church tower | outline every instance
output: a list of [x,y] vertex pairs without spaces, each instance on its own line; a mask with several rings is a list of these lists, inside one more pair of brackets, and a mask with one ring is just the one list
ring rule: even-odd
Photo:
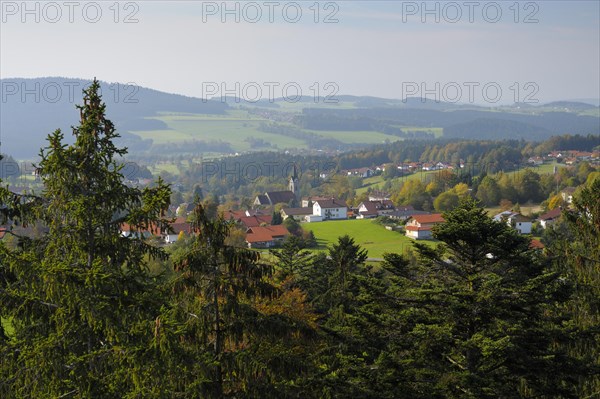
[[299,199],[299,182],[296,165],[294,163],[293,174],[289,180],[288,188],[294,195],[297,202]]

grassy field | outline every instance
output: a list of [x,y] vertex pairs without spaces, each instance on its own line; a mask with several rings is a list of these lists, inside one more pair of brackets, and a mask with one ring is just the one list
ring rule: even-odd
[[[317,250],[326,250],[328,246],[336,242],[339,236],[347,234],[354,238],[355,242],[368,251],[369,258],[381,258],[385,252],[403,253],[404,249],[411,246],[414,241],[400,233],[386,230],[383,226],[376,224],[371,220],[339,220],[301,224],[304,229],[313,231],[318,243]],[[422,241],[433,245],[437,245],[432,241]]]
[[188,140],[223,141],[229,142],[235,151],[246,151],[252,149],[247,140],[251,137],[262,140],[281,149],[286,148],[306,148],[306,143],[302,140],[264,132],[258,130],[260,123],[264,122],[264,119],[249,117],[244,118],[238,114],[218,117],[203,115],[163,115],[155,118],[166,123],[170,130],[140,131],[131,132],[145,139],[150,138],[157,144],[172,142],[176,143]]
[[556,167],[561,168],[568,166],[567,165],[554,162],[550,163],[545,163],[539,166],[531,166],[527,168],[522,168],[515,171],[507,172],[508,175],[517,175],[522,172],[526,169],[530,169],[535,172],[541,175],[548,174],[553,174],[555,165]]
[[[366,191],[370,188],[375,189],[381,189],[385,181],[381,175],[379,176],[374,176],[363,180],[363,186],[355,190],[357,195],[362,193]],[[418,179],[424,182],[430,176],[441,172],[439,171],[419,171],[419,172],[408,175],[395,178],[391,180],[392,184],[396,183],[400,181],[405,181]]]
[[[251,150],[251,145],[247,140],[251,137],[264,140],[275,148],[282,149],[290,148],[301,149],[307,148],[307,141],[273,133],[269,133],[259,130],[260,124],[268,121],[267,119],[251,114],[244,110],[231,110],[225,115],[185,114],[180,113],[176,114],[162,113],[152,119],[163,121],[169,129],[157,130],[130,131],[144,139],[152,139],[154,144],[176,143],[194,140],[216,141],[220,140],[230,143],[234,151],[240,152]],[[325,138],[333,138],[348,144],[374,144],[397,141],[398,137],[374,131],[330,131],[304,130],[308,133],[312,133]]]

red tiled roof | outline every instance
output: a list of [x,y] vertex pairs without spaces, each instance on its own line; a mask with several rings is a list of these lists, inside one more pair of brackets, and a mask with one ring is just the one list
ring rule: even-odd
[[432,229],[432,226],[426,226],[420,227],[408,225],[404,227],[406,228],[405,229],[409,231],[427,231]]
[[236,219],[236,220],[242,217],[246,217],[246,215],[245,211],[241,210],[236,211],[230,210],[229,210],[225,213],[225,217],[228,219]]
[[271,224],[272,220],[272,215],[256,215],[254,216],[248,216],[240,217],[238,220],[248,228],[259,226],[264,223],[265,224]]
[[172,229],[174,233],[172,234],[179,234],[180,232],[191,233],[191,224],[186,222],[182,222],[184,223],[172,223],[170,226]]
[[540,241],[536,239],[531,239],[529,247],[532,249],[541,249],[545,248],[544,244]]
[[266,242],[273,241],[277,237],[284,237],[290,234],[289,233],[286,227],[282,225],[277,225],[275,226],[261,226],[249,228],[246,237],[246,241],[250,243],[259,242]]
[[412,218],[413,219],[420,224],[441,223],[445,222],[441,214],[433,214],[429,215],[413,215]]

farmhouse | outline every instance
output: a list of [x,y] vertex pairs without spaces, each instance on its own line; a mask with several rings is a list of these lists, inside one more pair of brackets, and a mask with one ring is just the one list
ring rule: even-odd
[[369,201],[361,202],[358,208],[358,214],[357,219],[370,218],[374,218],[378,216],[383,216],[388,215],[394,211],[395,207],[392,201],[388,200],[383,200],[381,201]]
[[252,227],[247,230],[246,238],[245,240],[249,248],[270,248],[278,245],[290,234],[284,225],[276,225],[274,226],[262,226]]
[[406,236],[415,239],[430,239],[432,236],[431,230],[434,225],[445,222],[441,214],[432,214],[428,215],[414,215],[409,218],[407,223],[405,227],[406,232]]
[[539,221],[541,226],[545,229],[554,222],[561,217],[562,211],[562,209],[563,208],[559,207],[549,211],[543,215],[539,216],[538,221]]
[[184,221],[181,221],[179,217],[175,223],[169,224],[173,232],[163,233],[164,240],[168,245],[177,241],[181,232],[187,235],[191,235],[191,224]]
[[420,211],[416,210],[411,206],[407,206],[405,207],[401,207],[392,212],[388,215],[390,218],[402,221],[406,220],[413,216],[418,215],[429,215],[432,213],[425,211]]
[[274,205],[278,203],[283,203],[288,204],[292,203],[296,201],[296,197],[294,192],[288,190],[286,191],[279,191],[267,192],[263,195],[258,195],[255,200],[253,204],[255,206],[267,206]]
[[321,200],[313,202],[313,210],[312,215],[318,216],[322,218],[322,220],[336,220],[347,219],[347,205],[343,202],[336,199],[330,199],[328,200]]
[[263,225],[270,225],[272,222],[272,214],[267,215],[259,215],[247,216],[243,216],[237,219],[238,222],[242,224],[247,228],[255,227]]
[[386,201],[391,199],[391,195],[389,193],[377,190],[375,190],[370,193],[369,194],[369,198],[368,196],[369,201]]
[[281,213],[283,220],[284,220],[290,217],[297,221],[301,221],[305,220],[305,216],[312,215],[313,211],[313,207],[303,207],[301,208],[282,208]]
[[309,197],[311,196],[307,197],[303,197],[301,201],[301,207],[305,208],[308,207],[312,208],[312,204],[316,201],[322,201],[327,200],[334,199],[333,197],[315,196]]
[[509,211],[504,211],[494,216],[493,219],[500,222],[504,222],[519,232],[519,234],[530,234],[532,229],[532,220],[524,216],[517,212]]

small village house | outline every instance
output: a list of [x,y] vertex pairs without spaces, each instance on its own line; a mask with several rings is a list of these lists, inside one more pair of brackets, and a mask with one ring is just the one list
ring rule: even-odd
[[405,226],[406,236],[417,240],[422,239],[428,239],[432,238],[432,234],[431,229],[437,224],[445,222],[441,214],[432,214],[428,215],[414,215],[409,218]]

